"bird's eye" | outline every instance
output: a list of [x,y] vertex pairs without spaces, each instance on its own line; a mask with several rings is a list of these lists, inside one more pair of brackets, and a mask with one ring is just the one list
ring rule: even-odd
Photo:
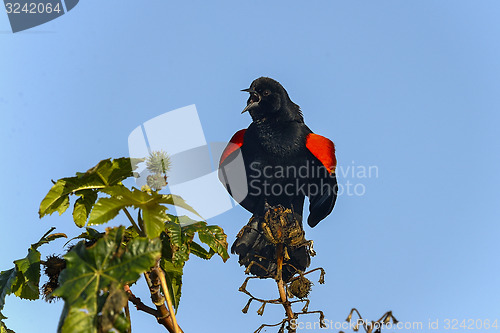
[[270,90],[266,89],[263,93],[264,96],[269,96],[271,94]]

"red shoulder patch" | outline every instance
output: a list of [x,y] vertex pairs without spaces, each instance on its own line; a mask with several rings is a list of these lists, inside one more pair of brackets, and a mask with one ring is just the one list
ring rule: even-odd
[[313,155],[325,166],[327,170],[331,173],[335,172],[337,162],[335,154],[335,148],[334,143],[330,140],[322,136],[313,133],[309,133],[306,139],[306,146]]
[[224,160],[234,152],[240,148],[243,144],[244,139],[244,135],[246,131],[246,129],[242,129],[234,134],[230,141],[226,147],[220,159],[219,165],[223,163]]

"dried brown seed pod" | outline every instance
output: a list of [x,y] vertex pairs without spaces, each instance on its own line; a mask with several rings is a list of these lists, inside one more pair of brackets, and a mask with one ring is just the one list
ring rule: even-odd
[[309,294],[311,290],[312,284],[312,282],[305,277],[304,276],[300,276],[300,277],[292,281],[288,289],[293,296],[300,298],[306,298]]

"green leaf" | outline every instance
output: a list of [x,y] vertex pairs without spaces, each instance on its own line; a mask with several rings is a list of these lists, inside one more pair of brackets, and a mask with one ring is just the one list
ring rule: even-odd
[[69,195],[79,191],[104,188],[106,186],[96,173],[81,178],[77,177],[71,177],[59,179],[52,187],[40,204],[39,215],[41,219],[44,215],[49,215],[57,211],[61,212],[59,206],[64,205],[69,205]]
[[103,237],[104,233],[102,233],[92,228],[88,227],[87,226],[86,231],[75,237],[74,237],[66,242],[64,246],[65,246],[72,241],[76,239],[84,239],[89,241],[93,241]]
[[230,257],[227,251],[228,245],[227,240],[227,236],[224,232],[222,228],[218,226],[207,226],[206,228],[198,231],[198,234],[200,241],[206,244],[222,258],[224,262]]
[[142,217],[144,224],[144,231],[148,238],[155,238],[159,236],[164,229],[164,223],[169,219],[166,213],[165,214],[166,207],[162,205],[156,204],[158,205],[153,205],[145,206],[142,210]]
[[211,249],[208,251],[200,245],[193,241],[190,245],[190,249],[192,254],[196,255],[196,256],[206,260],[210,259],[215,253],[215,251]]
[[15,295],[24,299],[35,300],[39,298],[40,265],[41,253],[32,246],[28,251],[28,254],[25,258],[14,261],[17,273],[17,277],[12,289]]
[[115,186],[111,186],[101,190],[112,197],[119,198],[128,203],[128,205],[142,206],[147,204],[151,204],[155,202],[151,194],[146,193],[135,188],[132,188],[132,191],[122,185]]
[[[165,223],[165,234],[162,234],[162,260],[159,262],[165,273],[170,292],[174,297],[174,307],[177,308],[180,301],[182,281],[182,271],[185,263],[189,258],[190,252],[204,259],[209,259],[217,252],[225,261],[228,257],[226,236],[221,228],[214,226],[207,226],[207,223],[202,221],[195,221],[185,216],[180,217],[172,215],[167,215],[169,221]],[[210,251],[207,250],[192,240],[197,232],[200,240],[209,245]]]
[[169,247],[170,249],[164,252],[171,252],[171,258],[167,258],[176,266],[179,267],[183,266],[185,261],[189,260],[189,247],[182,234],[182,230],[179,224],[174,222],[169,222],[165,224],[168,237],[163,243],[163,247]]
[[59,238],[67,238],[67,235],[63,233],[55,233],[47,236],[46,239],[47,243]]
[[181,266],[189,259],[190,249],[187,243],[183,243],[177,250],[173,252],[172,260],[173,264],[180,267]]
[[194,237],[195,233],[199,232],[200,230],[204,230],[208,227],[206,222],[198,222],[191,224],[183,226],[182,227],[182,231],[185,235],[186,238],[191,242]]
[[142,159],[118,158],[113,160],[109,159],[100,161],[98,164],[84,173],[79,173],[74,177],[61,178],[55,183],[40,204],[39,214],[40,218],[46,215],[49,215],[57,211],[62,214],[69,205],[69,194],[78,194],[78,192],[87,190],[98,190],[110,186],[116,185],[125,179],[133,175],[133,169],[132,165],[136,166],[138,161],[144,161]]
[[145,192],[134,188],[131,190],[121,185],[104,188],[102,191],[112,197],[99,199],[95,205],[89,217],[88,224],[92,225],[105,223],[117,216],[121,209],[131,207],[142,210],[142,219],[144,223],[144,231],[148,238],[157,238],[164,229],[164,222],[169,219],[165,212],[167,208],[163,204],[172,205],[177,205],[195,212],[191,207],[185,204],[183,200],[176,196],[159,194],[156,192]]
[[54,204],[54,211],[56,211],[61,215],[66,211],[69,206],[69,196],[65,196],[58,199]]
[[120,333],[128,333],[131,325],[130,321],[126,317],[124,313],[122,312],[116,317],[114,323],[113,321],[113,325],[114,329]]
[[73,213],[73,218],[76,225],[80,227],[84,227],[88,217],[96,201],[98,196],[97,191],[91,190],[83,190],[75,193],[81,197],[75,201]]
[[[172,258],[178,266],[180,260],[188,261],[189,251],[204,259],[210,259],[216,253],[220,255],[224,262],[229,258],[227,250],[228,246],[227,237],[222,228],[218,226],[207,226],[207,223],[202,221],[195,221],[185,216],[178,217],[173,215],[167,215],[171,221],[164,224],[171,243],[172,251]],[[197,232],[201,242],[209,245],[210,251],[206,250],[200,245],[193,241],[194,236]],[[181,245],[188,244],[187,255],[186,249]]]
[[[5,304],[5,300],[6,296],[12,293],[12,287],[15,281],[17,274],[16,268],[12,268],[12,269],[5,271],[0,272],[0,311],[3,310]],[[4,319],[7,317],[4,317],[0,312],[0,319]]]
[[91,213],[88,221],[88,225],[96,225],[105,223],[111,220],[118,215],[121,209],[125,208],[131,205],[126,202],[120,198],[112,197],[110,198],[100,198],[95,205]]
[[[165,228],[168,236],[170,240],[170,245],[173,251],[177,250],[182,244],[182,229],[179,223],[178,224],[178,219],[174,219],[169,222],[165,223]],[[170,217],[172,216],[171,214]]]
[[[20,298],[34,300],[39,298],[40,264],[40,253],[37,249],[42,245],[62,237],[66,237],[66,235],[62,233],[51,233],[55,228],[53,227],[42,236],[39,241],[31,245],[31,246],[28,250],[28,255],[24,258],[14,261],[15,267],[9,270],[0,272],[0,311],[3,310],[6,296],[13,293]],[[6,318],[0,313],[0,320]]]
[[113,329],[117,320],[128,301],[128,297],[123,288],[118,288],[113,284],[110,289],[109,294],[106,298],[103,306],[101,310],[102,314],[99,318],[100,331],[107,332]]
[[[134,188],[130,190],[121,184],[122,180],[133,175],[132,165],[133,161],[127,158],[111,160],[110,159],[101,161],[94,167],[90,169],[85,173],[77,173],[77,176],[59,179],[42,201],[39,212],[40,217],[57,212],[61,214],[66,211],[69,206],[69,195],[74,194],[80,196],[74,204],[73,215],[76,226],[83,227],[88,219],[88,225],[94,225],[106,223],[117,216],[122,208],[132,207],[141,209],[143,213],[145,233],[150,238],[157,238],[162,231],[165,218],[166,205],[173,205],[187,210],[199,216],[199,214],[180,197],[172,194],[160,194],[154,191],[145,192]],[[96,202],[98,195],[98,191],[108,194],[110,198],[101,198]]]
[[106,185],[111,186],[119,183],[125,179],[133,175],[133,171],[136,169],[138,162],[144,161],[146,159],[139,159],[123,158],[124,157],[111,160],[109,159],[101,161],[94,167],[87,171],[85,175],[96,173],[106,184]]
[[142,273],[149,270],[160,256],[161,242],[158,238],[152,240],[142,237],[130,240],[127,245],[123,245],[124,226],[107,230],[107,234],[87,249],[83,242],[78,243],[73,249],[64,256],[66,260],[66,267],[59,276],[60,287],[55,290],[53,294],[63,298],[66,304],[67,310],[63,317],[60,332],[95,332],[85,330],[97,321],[99,316],[107,315],[103,311],[107,298],[102,299],[102,295],[109,297],[112,284],[118,289],[122,289],[124,284],[134,283]]
[[134,188],[132,191],[122,185],[118,185],[103,189],[103,192],[111,196],[110,198],[100,198],[94,207],[90,215],[88,222],[89,225],[93,225],[105,223],[117,216],[121,209],[129,207],[139,208],[147,211],[147,217],[151,233],[146,233],[151,238],[155,238],[160,234],[154,231],[159,228],[154,225],[160,217],[153,215],[164,212],[165,209],[160,207],[158,198],[155,198],[151,195]]
[[131,226],[129,226],[129,227],[125,229],[124,239],[125,243],[126,243],[132,239],[136,238],[140,236],[135,227]]
[[65,303],[59,322],[57,333],[61,333],[82,332],[89,333],[97,333],[97,318],[89,315],[87,311],[75,307],[71,307],[66,303]]
[[31,245],[31,249],[34,250],[38,249],[41,245],[46,244],[56,239],[61,238],[67,238],[67,235],[63,233],[55,233],[51,234],[51,232],[55,230],[57,228],[53,227],[47,231],[40,239],[39,241]]

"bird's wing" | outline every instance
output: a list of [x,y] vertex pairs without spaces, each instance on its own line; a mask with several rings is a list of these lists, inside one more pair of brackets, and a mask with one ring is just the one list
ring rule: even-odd
[[244,135],[246,131],[246,129],[242,129],[235,133],[226,147],[222,154],[219,163],[219,167],[220,165],[221,167],[228,157],[239,150],[243,144],[244,139]]
[[313,133],[309,133],[306,139],[306,146],[311,154],[311,174],[308,179],[309,187],[308,197],[310,202],[308,222],[309,226],[314,227],[332,211],[337,197],[337,183],[335,171],[337,163],[335,153],[335,147],[332,141],[322,136]]
[[231,196],[247,210],[251,209],[247,201],[248,187],[244,162],[242,154],[240,149],[243,145],[245,132],[247,130],[243,129],[235,133],[226,147],[221,156],[219,164],[219,169],[218,173],[219,179]]

